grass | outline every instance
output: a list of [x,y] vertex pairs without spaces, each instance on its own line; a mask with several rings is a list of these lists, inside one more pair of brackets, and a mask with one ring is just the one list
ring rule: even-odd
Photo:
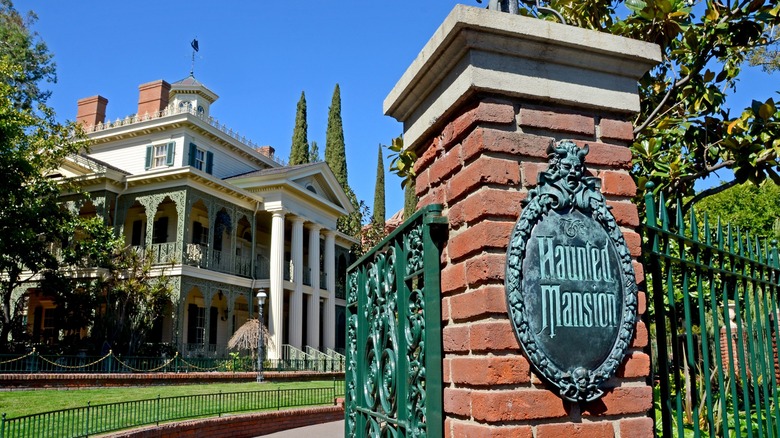
[[[190,395],[263,390],[333,387],[333,380],[321,381],[292,382],[274,383],[269,382],[261,384],[255,382],[245,383],[223,383],[157,386],[104,388],[74,389],[47,389],[8,391],[0,392],[0,413],[6,413],[8,418],[12,418],[45,412],[70,408],[85,407],[89,401],[93,405],[155,398],[159,395],[163,397],[185,396]],[[337,381],[337,394],[343,393],[343,382]]]

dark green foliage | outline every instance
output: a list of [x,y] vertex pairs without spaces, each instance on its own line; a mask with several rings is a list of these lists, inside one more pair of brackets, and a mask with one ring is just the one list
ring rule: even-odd
[[713,230],[717,224],[717,218],[720,217],[722,224],[729,224],[744,231],[749,231],[750,235],[776,239],[780,238],[780,229],[775,228],[780,218],[780,187],[769,180],[759,186],[751,184],[742,184],[706,198],[695,205],[700,219],[705,211],[708,215]]
[[297,107],[295,123],[289,160],[289,165],[295,165],[309,162],[309,146],[307,136],[307,111],[305,94],[302,90],[301,96],[298,102]]
[[8,335],[12,330],[23,329],[21,317],[16,313],[22,300],[11,302],[14,289],[20,287],[32,275],[57,270],[59,262],[50,251],[51,246],[57,246],[71,235],[73,215],[59,205],[60,184],[46,175],[56,170],[65,157],[83,148],[84,144],[71,136],[76,127],[57,123],[52,110],[45,104],[50,92],[41,90],[42,82],[54,82],[54,65],[44,43],[29,28],[35,18],[33,14],[24,19],[13,7],[10,1],[4,0],[0,5],[0,121],[0,170],[5,181],[0,187],[0,261],[0,297],[1,301],[0,332],[0,350],[8,348]]
[[378,148],[377,169],[374,198],[373,217],[373,222],[384,227],[386,214],[385,201],[385,189],[384,172],[382,152],[382,145],[380,144]]
[[52,92],[41,89],[41,82],[56,83],[55,65],[46,45],[31,28],[38,17],[30,11],[25,17],[16,10],[10,0],[0,0],[0,57],[4,58],[4,65],[18,67],[0,70],[0,81],[9,86],[3,92],[15,106],[26,109],[32,109],[39,103],[44,104]]
[[332,102],[329,111],[326,135],[325,160],[341,185],[346,190],[349,188],[343,128],[342,123],[340,89],[338,84],[336,84],[332,98]]
[[416,184],[414,179],[412,178],[409,183],[405,185],[404,190],[404,219],[408,219],[416,211],[417,207],[417,197],[415,191]]
[[319,149],[318,145],[316,141],[312,141],[309,148],[309,162],[313,163],[322,161],[322,158],[320,156]]

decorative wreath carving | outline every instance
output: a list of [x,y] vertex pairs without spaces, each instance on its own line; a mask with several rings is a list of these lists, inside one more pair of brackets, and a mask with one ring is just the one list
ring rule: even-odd
[[[505,285],[509,314],[517,337],[527,357],[540,374],[559,389],[561,397],[574,402],[591,401],[603,395],[602,385],[614,374],[624,357],[633,335],[637,305],[637,289],[631,257],[623,236],[600,190],[599,178],[585,176],[585,157],[590,149],[587,144],[581,150],[572,141],[564,140],[548,148],[549,164],[548,170],[539,173],[538,186],[530,191],[521,214],[513,230],[507,251]],[[526,257],[527,243],[535,226],[552,211],[562,214],[570,213],[575,210],[592,219],[602,227],[616,250],[620,264],[624,298],[617,336],[611,351],[603,362],[593,370],[582,367],[565,370],[559,368],[537,345],[539,338],[529,327],[529,318],[521,289],[523,282],[523,263]],[[568,229],[565,220],[562,232],[568,234],[577,231]]]

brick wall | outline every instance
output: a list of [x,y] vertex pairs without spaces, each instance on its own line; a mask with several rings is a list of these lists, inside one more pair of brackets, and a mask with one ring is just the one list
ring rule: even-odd
[[[521,202],[537,181],[537,173],[547,168],[546,150],[551,140],[574,139],[581,147],[585,142],[591,146],[586,162],[591,175],[601,177],[603,191],[634,258],[640,256],[641,240],[635,229],[639,224],[637,208],[631,201],[637,189],[629,173],[631,154],[627,146],[632,139],[632,123],[614,115],[545,105],[516,99],[478,95],[462,106],[434,137],[422,143],[416,165],[416,189],[420,205],[443,203],[449,222],[449,234],[441,262],[445,431],[451,437],[636,437],[653,436],[653,422],[647,415],[652,406],[652,389],[645,383],[649,374],[648,333],[643,321],[638,320],[634,339],[624,362],[603,398],[587,404],[570,403],[560,398],[532,373],[530,364],[523,355],[508,318],[504,288],[505,253],[511,231],[521,211]],[[642,315],[646,309],[645,292],[639,291],[639,311]],[[638,284],[643,282],[643,267],[634,261]]]
[[239,438],[260,436],[291,429],[342,420],[344,416],[343,400],[336,406],[287,410],[195,420],[146,427],[134,430],[105,435],[106,438],[165,438],[188,437],[230,438]]

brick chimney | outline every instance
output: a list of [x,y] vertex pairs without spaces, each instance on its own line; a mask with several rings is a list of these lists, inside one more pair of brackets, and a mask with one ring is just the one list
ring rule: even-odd
[[97,95],[78,100],[77,104],[78,106],[76,119],[77,123],[81,123],[85,127],[89,127],[94,126],[105,121],[106,109],[108,101],[105,97]]
[[170,84],[163,80],[158,80],[139,85],[138,115],[153,114],[167,107],[169,100]]
[[259,153],[268,157],[273,158],[275,153],[275,149],[271,146],[258,146],[260,147],[256,147],[256,149]]

